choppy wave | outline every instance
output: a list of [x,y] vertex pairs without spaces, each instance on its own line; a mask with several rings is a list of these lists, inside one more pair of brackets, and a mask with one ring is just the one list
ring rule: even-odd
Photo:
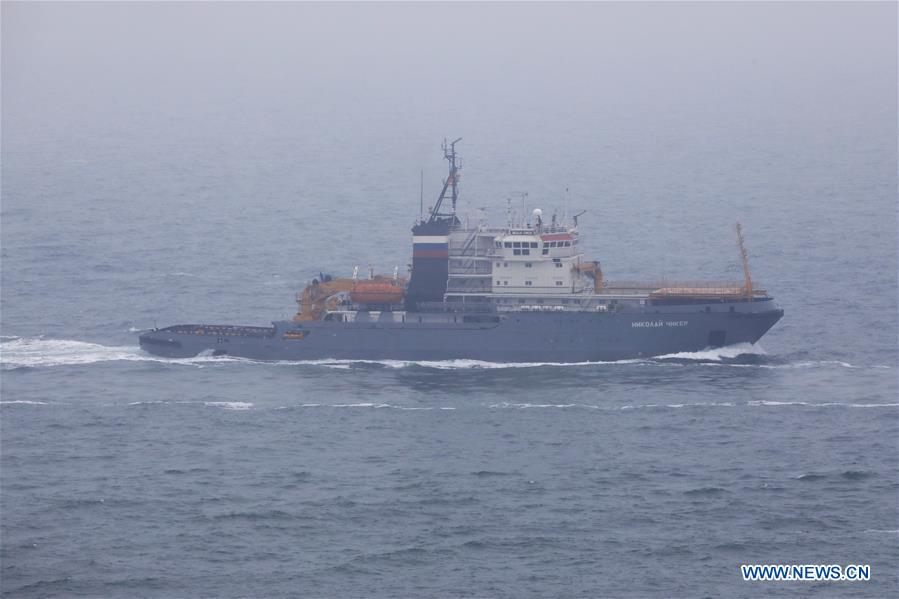
[[767,406],[771,407],[786,406],[801,406],[824,407],[844,407],[867,408],[894,407],[899,407],[899,403],[863,403],[841,402],[817,402],[795,401],[768,401],[762,400],[760,401],[749,401],[746,405],[753,406]]
[[0,404],[5,405],[50,405],[49,402],[36,401],[28,400],[12,400],[8,401],[0,401]]
[[698,408],[768,407],[789,406],[796,405],[810,407],[877,408],[899,407],[899,403],[876,403],[826,402],[817,403],[812,402],[748,401],[743,403],[727,402],[713,402],[632,404],[617,405],[611,404],[602,405],[578,403],[556,404],[540,404],[503,402],[491,404],[487,407],[494,409],[565,409],[614,410],[667,409]]
[[735,359],[739,357],[748,355],[761,356],[767,355],[767,353],[761,346],[747,343],[743,343],[719,348],[711,348],[695,352],[680,352],[662,355],[655,358],[657,360],[684,360],[710,362],[718,362],[729,359]]
[[137,346],[110,346],[80,341],[37,338],[14,338],[0,343],[0,362],[4,369],[75,365],[87,365],[101,362],[122,361],[136,361],[198,364],[221,361],[217,358],[201,356],[185,360],[169,359],[152,356],[141,351]]
[[[379,360],[333,359],[258,361],[232,356],[211,356],[208,352],[191,358],[164,358],[147,353],[136,346],[111,346],[75,340],[47,339],[41,336],[25,337],[3,336],[0,340],[0,363],[4,369],[81,365],[119,361],[150,362],[201,367],[205,365],[233,362],[288,366],[306,365],[338,369],[350,369],[356,367],[374,366],[392,369],[421,368],[437,370],[472,370],[587,367],[631,365],[694,365],[769,369],[822,367],[863,368],[846,362],[831,360],[803,360],[792,362],[770,356],[758,345],[744,344],[693,352],[681,352],[650,358],[627,359],[614,361],[552,362],[493,362],[470,359],[461,359],[434,361],[428,360]],[[871,368],[891,368],[884,365],[872,365]]]
[[409,406],[384,403],[362,402],[357,403],[332,404],[312,403],[308,403],[291,406],[279,406],[274,409],[284,410],[298,408],[360,408],[389,409],[413,411],[450,410],[454,410],[457,408],[445,406]]
[[[737,403],[733,402],[716,402],[629,404],[606,404],[602,405],[581,403],[555,404],[544,404],[504,402],[489,404],[487,408],[500,410],[509,409],[514,410],[537,409],[564,410],[571,409],[611,411],[622,412],[638,410],[664,410],[774,407],[772,408],[799,406],[812,409],[823,408],[845,409],[850,408],[899,408],[899,403],[887,403],[807,402],[750,401]],[[311,403],[271,406],[258,406],[252,402],[238,401],[185,401],[151,400],[130,402],[124,405],[133,406],[197,405],[207,407],[235,411],[262,410],[333,409],[361,409],[415,411],[449,411],[458,409],[452,406],[423,406],[368,402],[327,404],[329,403]],[[43,406],[63,406],[72,404],[26,400],[0,401],[0,405]],[[809,474],[798,477],[803,480],[813,480],[817,475]],[[851,477],[852,471],[845,475]],[[106,404],[114,406],[119,404]]]
[[209,407],[217,407],[229,410],[248,410],[254,407],[254,404],[250,402],[228,401],[208,401],[203,404]]

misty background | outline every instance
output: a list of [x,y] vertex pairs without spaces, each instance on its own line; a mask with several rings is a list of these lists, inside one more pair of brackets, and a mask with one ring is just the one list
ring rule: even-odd
[[[425,207],[431,205],[445,171],[438,146],[443,137],[463,136],[463,209],[486,206],[494,222],[505,222],[506,200],[527,191],[529,208],[585,210],[586,249],[603,261],[608,277],[739,278],[731,223],[744,221],[757,277],[803,285],[795,261],[836,260],[855,251],[878,258],[882,276],[895,281],[896,48],[894,4],[647,3],[643,4],[286,4],[203,3],[11,4],[3,5],[3,210],[30,209],[51,241],[57,228],[80,232],[83,252],[104,263],[125,260],[128,248],[108,243],[107,227],[159,228],[142,252],[175,248],[203,265],[234,259],[255,261],[260,269],[300,279],[318,271],[369,262],[384,272],[408,262],[408,229],[419,208],[419,169],[425,169]],[[801,253],[784,262],[793,272],[770,273],[772,261],[759,258],[779,248],[752,243],[759,232],[795,237]],[[7,217],[1,230],[6,251],[32,240]],[[254,255],[253,238],[282,236],[279,255]],[[303,264],[305,245],[328,246],[333,262]],[[199,219],[222,232],[213,239],[189,234],[185,219]],[[868,214],[865,231],[839,225],[846,212]],[[364,224],[364,235],[347,235],[343,223]],[[858,177],[877,184],[875,194],[857,189]]]
[[[236,285],[256,285],[275,275],[296,288],[322,270],[346,276],[357,263],[386,273],[409,263],[410,226],[419,213],[420,171],[424,171],[424,207],[432,205],[446,172],[439,146],[444,137],[462,137],[463,176],[461,212],[484,206],[493,224],[505,224],[508,198],[520,214],[520,192],[528,192],[528,209],[589,211],[581,220],[587,254],[602,261],[607,278],[741,278],[732,223],[743,221],[755,275],[788,306],[809,301],[809,287],[893,311],[896,294],[896,6],[892,3],[645,3],[551,4],[37,3],[2,3],[2,230],[4,290],[32,286],[31,278],[57,273],[67,279],[66,298],[38,295],[21,304],[3,292],[3,329],[27,334],[43,326],[42,313],[75,328],[80,317],[64,307],[82,299],[102,313],[128,313],[128,305],[105,303],[103,291],[84,282],[122,264],[135,273],[208,271],[220,274],[212,302],[178,304],[178,289],[161,290],[157,299],[159,317],[257,319],[291,312],[285,287],[259,288],[249,306],[228,297]],[[28,269],[36,245],[51,245],[65,236],[80,265],[56,263]],[[871,273],[864,289],[833,278],[837,264]],[[260,279],[241,282],[227,276],[243,266]],[[17,214],[42,224],[37,228],[18,226]],[[133,297],[156,291],[139,282],[131,291]],[[85,259],[100,272],[83,272]]]
[[[739,563],[871,563],[870,583],[801,587],[883,598],[896,588],[897,290],[897,7],[896,3],[755,3],[39,3],[1,2],[0,325],[2,393],[0,427],[0,594],[116,596],[555,596],[793,596],[799,587],[743,583]],[[581,246],[610,279],[741,279],[733,222],[743,223],[754,279],[773,295],[786,314],[751,353],[727,359],[730,348],[679,358],[579,365],[269,363],[154,359],[136,347],[139,329],[190,322],[262,325],[294,313],[294,294],[321,271],[348,277],[355,266],[389,273],[408,264],[423,172],[425,208],[433,203],[446,171],[439,143],[462,136],[461,215],[483,207],[498,226],[526,191],[529,209],[581,211]]]

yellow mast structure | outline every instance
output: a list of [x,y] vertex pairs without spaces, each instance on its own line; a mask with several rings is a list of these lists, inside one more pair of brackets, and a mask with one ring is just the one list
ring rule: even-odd
[[736,226],[737,239],[741,255],[744,274],[744,288],[743,290],[747,298],[752,299],[753,295],[753,290],[748,259],[748,255],[744,245],[744,241],[741,224],[737,221]]

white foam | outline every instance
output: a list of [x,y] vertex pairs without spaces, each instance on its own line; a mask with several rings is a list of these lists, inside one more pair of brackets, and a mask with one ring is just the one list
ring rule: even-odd
[[640,363],[646,361],[638,359],[611,361],[559,362],[495,362],[467,359],[460,359],[436,361],[422,360],[393,360],[333,359],[294,361],[286,360],[270,362],[274,364],[291,366],[296,365],[316,365],[338,369],[348,369],[360,365],[376,365],[394,369],[402,369],[416,366],[441,370],[472,369],[512,369],[519,368],[587,366]]
[[[382,403],[373,403],[363,402],[365,403],[341,404],[321,404],[317,403],[301,404],[297,407],[306,408],[362,408],[385,409],[390,409],[408,411],[452,410],[456,409],[455,407],[439,406],[435,407],[423,406],[407,406]],[[274,409],[288,409],[295,406],[279,406]]]
[[22,367],[46,367],[70,365],[83,365],[114,361],[152,362],[200,366],[206,363],[216,363],[224,361],[242,361],[236,358],[204,356],[180,359],[157,357],[141,351],[139,347],[119,346],[108,346],[80,341],[34,338],[18,338],[0,343],[0,364],[7,369]]
[[491,404],[489,408],[500,408],[504,409],[509,408],[525,409],[532,408],[565,408],[578,407],[595,408],[599,406],[594,406],[579,404],[542,404],[520,403],[501,402],[496,404]]
[[229,410],[248,410],[254,407],[254,404],[249,402],[227,401],[209,401],[204,403],[204,405],[210,407],[217,407]]
[[13,400],[11,401],[0,401],[0,404],[12,404],[33,405],[49,405],[49,402],[34,401],[26,400]]
[[782,406],[797,406],[820,407],[835,407],[866,408],[899,407],[899,403],[862,403],[840,402],[815,402],[793,401],[750,401],[745,405],[752,406],[767,406],[771,407]]
[[862,532],[867,533],[874,533],[895,534],[899,534],[899,529],[867,529]]
[[[212,356],[212,350],[207,350],[192,358],[164,358],[147,353],[136,346],[111,346],[72,340],[45,339],[41,336],[27,338],[5,336],[0,344],[0,364],[6,369],[22,367],[45,367],[71,365],[83,365],[114,361],[150,362],[191,366],[201,368],[208,364],[217,364],[225,362],[252,363],[287,366],[316,366],[344,370],[363,365],[376,365],[394,369],[418,367],[440,370],[480,370],[549,367],[558,368],[633,365],[655,367],[675,365],[672,360],[696,362],[703,366],[772,369],[826,367],[860,368],[846,362],[833,360],[810,361],[782,364],[734,364],[721,361],[747,354],[766,355],[763,349],[756,345],[744,344],[693,352],[683,352],[664,355],[656,358],[630,359],[615,361],[553,362],[494,362],[466,359],[436,361],[424,360],[369,360],[335,359],[260,361],[232,356]],[[871,368],[892,368],[884,365],[875,365]]]
[[712,408],[753,407],[802,406],[811,407],[878,408],[899,407],[899,403],[866,404],[843,402],[830,402],[824,403],[793,401],[751,401],[739,404],[733,402],[700,402],[688,403],[617,405],[612,404],[606,405],[580,404],[541,404],[502,402],[491,404],[487,407],[494,409],[561,409],[572,408],[610,410],[670,409]]
[[680,352],[658,356],[655,360],[667,360],[672,359],[706,361],[720,361],[723,359],[731,359],[743,355],[767,355],[765,351],[761,346],[748,343],[743,343],[717,348],[710,348],[695,352]]
[[[706,366],[737,368],[779,369],[795,369],[825,367],[856,368],[860,367],[846,362],[830,360],[823,360],[821,361],[805,361],[792,363],[778,364],[742,364],[728,363],[717,361],[712,361],[702,362],[701,365]],[[888,366],[874,365],[870,368],[891,368]]]
[[732,402],[697,402],[693,403],[652,404],[626,405],[617,408],[617,409],[624,410],[652,408],[668,408],[673,409],[705,407],[734,407],[737,405]]

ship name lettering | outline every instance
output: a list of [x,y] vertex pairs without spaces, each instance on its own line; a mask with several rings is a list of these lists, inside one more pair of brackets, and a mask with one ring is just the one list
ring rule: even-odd
[[657,320],[653,321],[635,321],[631,323],[632,328],[647,328],[670,327],[680,327],[687,326],[689,321],[685,320],[677,321],[668,321]]

